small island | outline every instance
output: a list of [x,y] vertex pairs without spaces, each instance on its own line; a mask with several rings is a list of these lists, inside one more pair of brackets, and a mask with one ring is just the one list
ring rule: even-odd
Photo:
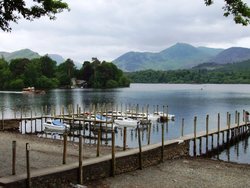
[[80,69],[77,68],[72,60],[68,58],[64,63],[58,64],[48,56],[46,55],[39,58],[31,59],[26,58],[22,58],[14,59],[9,62],[2,57],[0,60],[0,84],[1,82],[0,90],[23,90],[23,88],[33,87],[40,90],[48,89],[61,88],[84,88],[106,88],[129,87],[130,83],[129,79],[125,76],[121,70],[119,69],[112,63],[104,61],[100,61],[96,58],[92,58],[92,61],[85,61]]

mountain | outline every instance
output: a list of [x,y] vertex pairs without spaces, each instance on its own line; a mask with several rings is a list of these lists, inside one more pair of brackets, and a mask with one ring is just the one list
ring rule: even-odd
[[246,48],[238,47],[233,47],[228,49],[227,49],[223,51],[210,60],[210,62],[212,62],[220,64],[233,63],[245,61],[250,59],[250,49]]
[[26,58],[31,59],[38,58],[41,56],[38,53],[34,52],[29,49],[21,49],[23,50],[19,50],[11,53],[5,52],[0,52],[0,56],[2,56],[8,61],[12,60],[13,59],[22,58]]
[[[0,52],[0,57],[3,57],[5,60],[10,61],[13,59],[21,58],[25,58],[30,59],[39,58],[42,56],[38,54],[39,53],[33,51],[29,49],[24,49],[20,50],[12,52]],[[60,64],[64,62],[65,60],[62,56],[55,54],[45,54],[47,55],[53,60],[57,62],[57,64]]]
[[197,48],[189,44],[182,43],[178,43],[166,49],[157,53],[146,52],[140,53],[142,52],[129,52],[117,58],[112,62],[115,64],[121,69],[128,72],[148,69],[159,70],[170,70],[190,68],[199,64],[205,62],[209,60],[222,51],[224,49],[217,49],[202,47]]
[[57,62],[57,64],[61,64],[61,63],[65,62],[65,59],[61,56],[57,54],[47,54],[51,59]]

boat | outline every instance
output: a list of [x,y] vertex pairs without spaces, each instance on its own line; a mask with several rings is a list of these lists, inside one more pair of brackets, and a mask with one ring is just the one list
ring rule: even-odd
[[60,132],[64,131],[63,132],[68,130],[70,129],[70,125],[60,122],[61,121],[57,119],[53,120],[50,119],[48,120],[44,123],[43,122],[43,127],[44,125],[46,132],[47,130],[50,131]]
[[114,120],[114,123],[117,124],[118,127],[121,128],[127,127],[132,128],[136,128],[139,123],[139,121],[131,118],[125,117],[116,117],[118,118]]
[[43,90],[37,90],[33,87],[26,87],[28,88],[23,88],[22,93],[25,94],[45,94],[45,91]]
[[171,114],[167,114],[162,112],[154,112],[153,114],[149,114],[148,117],[149,120],[153,121],[157,121],[161,119],[174,120],[175,119],[175,115]]

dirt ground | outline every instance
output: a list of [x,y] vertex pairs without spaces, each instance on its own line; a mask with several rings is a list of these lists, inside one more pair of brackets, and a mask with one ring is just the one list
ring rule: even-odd
[[[31,171],[35,169],[58,166],[62,165],[63,157],[63,140],[44,138],[39,137],[36,135],[26,135],[18,133],[4,132],[0,132],[0,177],[8,176],[12,174],[12,141],[16,141],[16,174],[21,174],[26,172],[26,143],[29,143],[30,147],[30,163]],[[79,147],[77,142],[67,141],[67,152],[66,163],[68,164],[78,162]],[[96,157],[96,144],[83,144],[83,150],[82,148],[84,158],[91,158]],[[100,156],[102,155],[111,154],[111,147],[109,146],[102,145],[100,149]],[[121,148],[116,148],[117,151]]]
[[238,187],[240,188],[249,187],[250,183],[250,165],[244,165],[213,160],[208,159],[190,158],[183,159],[179,159],[167,161],[156,166],[149,167],[142,170],[137,170],[137,171],[119,175],[105,179],[93,182],[89,182],[86,186],[89,188],[99,187],[100,188],[153,188],[151,187],[158,188],[173,188],[178,187],[182,188],[198,187],[196,188],[205,187],[221,187],[234,188]]

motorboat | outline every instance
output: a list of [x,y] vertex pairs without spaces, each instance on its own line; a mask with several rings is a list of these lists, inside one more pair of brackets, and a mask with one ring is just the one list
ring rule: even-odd
[[45,127],[45,130],[53,131],[57,132],[55,131],[63,132],[61,131],[66,131],[70,129],[70,125],[60,122],[60,120],[58,119],[52,120],[51,119],[47,120],[44,124],[43,122],[43,126]]
[[33,87],[26,87],[28,88],[23,88],[22,93],[25,94],[45,94],[45,91],[43,90],[37,90]]
[[169,114],[161,112],[155,112],[153,113],[148,115],[148,119],[152,121],[156,121],[161,119],[161,118],[169,120],[174,120],[175,119],[175,115],[171,114]]
[[118,125],[119,128],[129,127],[132,128],[136,128],[139,123],[139,121],[131,118],[125,117],[116,117],[118,118],[114,120],[114,123]]

